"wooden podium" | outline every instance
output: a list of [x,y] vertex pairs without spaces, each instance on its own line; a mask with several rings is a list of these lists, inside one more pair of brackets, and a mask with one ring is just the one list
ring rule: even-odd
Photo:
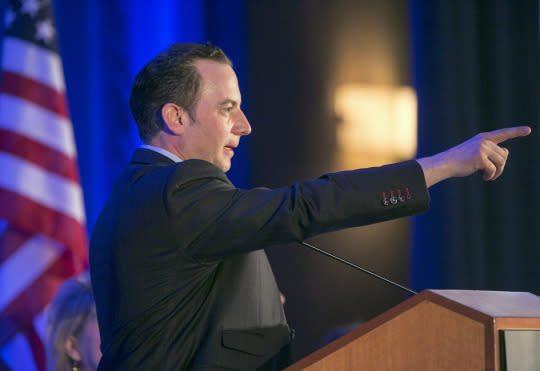
[[[355,330],[289,367],[287,371],[305,370],[314,371],[367,370],[505,370],[506,366],[501,363],[501,330],[540,330],[540,298],[530,293],[514,292],[451,290],[425,290],[375,318]],[[540,354],[540,348],[535,351]]]

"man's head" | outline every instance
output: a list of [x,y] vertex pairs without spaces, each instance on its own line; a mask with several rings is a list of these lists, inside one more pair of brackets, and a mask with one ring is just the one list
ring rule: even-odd
[[241,96],[236,75],[229,60],[219,48],[196,44],[176,44],[150,62],[137,76],[132,91],[130,102],[133,115],[137,123],[142,140],[146,143],[161,147],[177,155],[183,160],[200,159],[213,163],[225,172],[230,169],[232,158],[242,136],[251,133],[251,127],[240,107],[241,103]]
[[208,45],[191,43],[187,44],[175,43],[148,63],[136,76],[131,90],[130,107],[133,117],[137,125],[140,137],[143,142],[148,143],[163,127],[163,120],[161,114],[162,107],[167,103],[175,103],[189,113],[192,114],[200,94],[201,76],[195,65],[196,60],[205,59],[232,66],[231,62],[220,48]]

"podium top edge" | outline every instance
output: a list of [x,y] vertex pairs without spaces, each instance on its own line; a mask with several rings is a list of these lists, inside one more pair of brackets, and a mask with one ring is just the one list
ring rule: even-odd
[[491,291],[471,290],[425,290],[427,297],[431,293],[463,305],[491,317],[522,317],[526,318],[533,317],[540,317],[540,297],[528,292]]

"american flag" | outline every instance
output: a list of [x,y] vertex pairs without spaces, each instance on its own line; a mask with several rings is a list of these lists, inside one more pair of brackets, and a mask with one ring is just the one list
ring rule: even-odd
[[85,270],[88,264],[84,207],[77,167],[75,142],[66,100],[62,65],[58,50],[50,0],[8,0],[4,20],[4,36],[2,43],[0,102],[0,370],[45,370],[44,332],[45,328],[44,310],[62,281]]

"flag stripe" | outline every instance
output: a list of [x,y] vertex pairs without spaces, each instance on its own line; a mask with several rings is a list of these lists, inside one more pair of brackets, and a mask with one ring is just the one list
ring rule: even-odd
[[33,358],[36,365],[38,369],[45,369],[46,365],[45,347],[35,330],[33,326],[29,326],[29,327],[25,329],[24,333],[32,351]]
[[[32,323],[35,316],[42,312],[53,296],[61,283],[67,278],[81,272],[88,267],[81,265],[81,260],[76,258],[66,249],[63,254],[51,266],[32,282],[30,286],[28,287],[5,308],[0,316],[0,324],[9,324],[0,333],[0,347],[4,345],[11,337],[15,335],[16,329],[9,333],[9,328],[14,329],[24,327]],[[84,267],[82,269],[74,267]]]
[[17,97],[4,94],[0,94],[0,128],[12,131],[18,133],[34,140],[42,144],[53,148],[71,158],[75,158],[76,150],[73,138],[73,132],[71,121],[29,102]]
[[22,98],[52,112],[65,118],[69,118],[69,114],[66,99],[64,94],[45,85],[21,75],[5,71],[4,70],[2,77],[1,87],[0,89],[3,93]]
[[62,64],[59,55],[56,53],[40,47],[34,44],[14,37],[6,36],[3,41],[3,50],[8,52],[4,52],[2,56],[2,70],[26,76],[52,88],[59,92],[65,92],[65,87]]
[[9,153],[17,157],[23,158],[28,161],[43,168],[48,171],[76,183],[79,183],[77,164],[75,160],[66,156],[62,153],[22,135],[0,128],[0,151]]
[[7,366],[9,371],[36,371],[40,370],[36,366],[31,352],[31,348],[27,340],[22,333],[18,333],[12,340],[1,352],[2,357]]
[[[0,312],[16,297],[51,265],[62,253],[64,249],[61,244],[51,239],[38,235],[34,235],[33,237],[20,246],[18,250],[12,254],[9,260],[3,263],[0,267]],[[28,262],[34,262],[29,265]]]
[[7,260],[11,255],[31,237],[31,235],[20,230],[15,228],[14,226],[10,226],[10,228],[7,228],[6,231],[0,234],[0,246],[2,246],[2,249],[0,249],[0,264]]
[[7,176],[0,177],[0,187],[10,191],[18,193],[45,206],[72,217],[80,223],[84,223],[85,219],[83,206],[82,191],[79,184],[72,182],[48,172],[37,166],[25,160],[4,152],[0,152],[0,167]]
[[49,305],[47,305],[42,311],[34,316],[33,321],[33,325],[36,332],[43,342],[45,342],[47,337],[48,315],[48,309]]
[[17,322],[13,321],[10,317],[0,312],[0,327],[3,331],[0,331],[0,347],[2,347],[21,329]]
[[69,217],[63,214],[39,204],[16,193],[0,189],[0,218],[4,218],[10,221],[10,225],[15,225],[19,228],[24,231],[41,234],[57,241],[69,247],[73,253],[81,257],[87,256],[86,243],[86,230],[84,225]]

